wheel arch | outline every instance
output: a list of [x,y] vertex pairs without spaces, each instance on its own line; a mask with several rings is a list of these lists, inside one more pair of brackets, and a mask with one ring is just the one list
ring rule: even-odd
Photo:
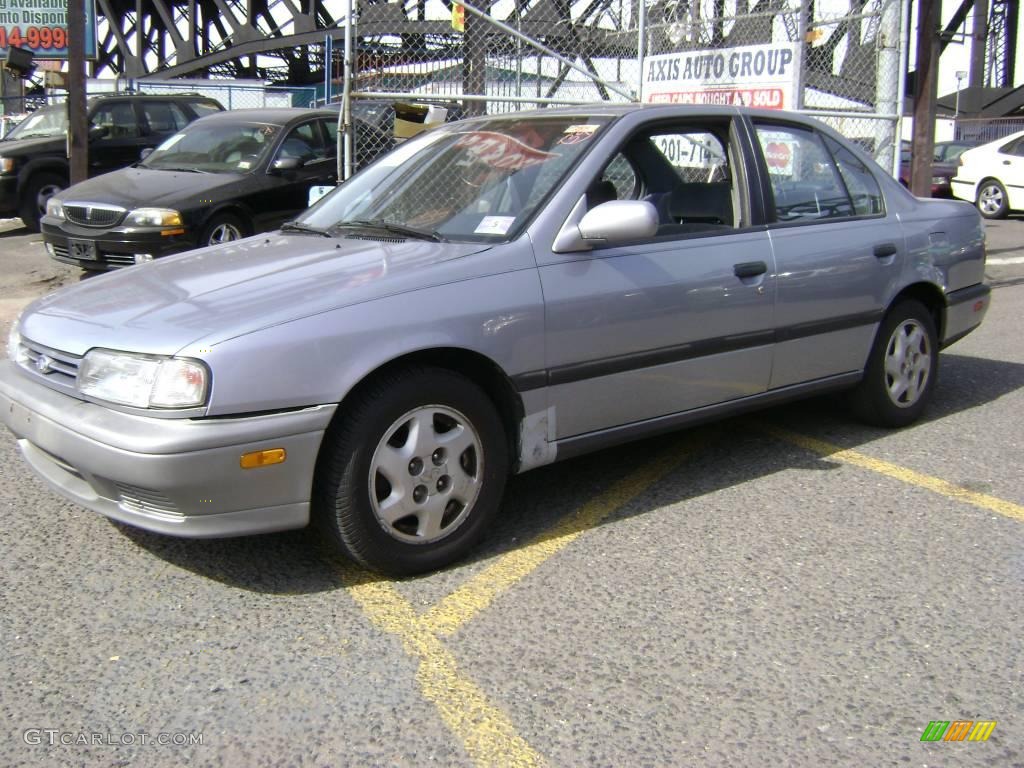
[[67,162],[59,158],[49,157],[43,157],[30,160],[20,170],[18,174],[18,185],[19,193],[28,183],[33,176],[39,173],[53,173],[61,176],[69,182],[69,167]]
[[249,208],[239,201],[230,200],[222,203],[205,211],[195,228],[195,232],[202,233],[213,219],[220,215],[227,214],[240,218],[247,227],[249,235],[256,234],[253,213]]
[[381,364],[363,376],[345,395],[340,401],[328,431],[345,418],[347,406],[378,379],[403,368],[414,367],[429,367],[446,369],[464,376],[481,388],[493,404],[503,425],[513,471],[520,455],[521,436],[519,428],[525,413],[523,401],[505,371],[491,359],[481,353],[458,347],[436,347],[408,352]]
[[989,174],[989,175],[982,176],[976,184],[976,189],[981,187],[985,182],[993,181],[998,183],[1005,188],[1005,184],[997,177],[993,175]]
[[903,299],[915,299],[927,309],[933,320],[937,337],[940,343],[944,337],[945,329],[945,310],[946,306],[945,297],[942,290],[936,284],[925,282],[917,282],[903,288],[893,299],[889,304],[887,311],[891,309]]

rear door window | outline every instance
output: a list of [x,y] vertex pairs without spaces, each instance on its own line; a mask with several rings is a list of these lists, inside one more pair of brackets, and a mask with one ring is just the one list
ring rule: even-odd
[[883,198],[877,181],[865,165],[852,154],[849,150],[827,136],[825,141],[834,158],[841,177],[849,194],[856,215],[861,216],[884,214]]
[[777,220],[781,222],[802,222],[855,216],[855,210],[838,169],[820,136],[814,132],[800,127],[769,124],[756,124],[757,138],[767,166],[774,202]]
[[142,110],[150,133],[161,134],[175,133],[189,123],[189,118],[180,106],[172,102],[142,102]]
[[131,103],[122,101],[104,104],[100,105],[94,112],[90,122],[91,127],[99,127],[103,131],[101,139],[114,139],[135,138],[139,136],[139,128],[137,116]]

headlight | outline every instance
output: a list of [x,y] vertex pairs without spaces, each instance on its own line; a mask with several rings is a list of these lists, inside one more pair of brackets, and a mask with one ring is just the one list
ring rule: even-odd
[[27,352],[21,343],[21,338],[19,328],[21,313],[12,322],[9,332],[7,343],[7,353],[8,359],[18,364],[24,364],[27,360]]
[[10,173],[14,172],[15,162],[14,158],[6,157],[0,157],[0,173]]
[[111,402],[141,408],[185,408],[202,406],[205,402],[209,381],[209,373],[205,365],[197,360],[143,355],[95,349],[87,352],[80,365],[77,378],[77,389],[83,394]]
[[53,197],[52,197],[47,200],[46,207],[46,215],[60,219],[64,219],[65,217],[62,201]]
[[939,185],[949,183],[949,181],[946,177],[940,176],[933,176],[931,182],[932,184]]
[[179,212],[171,209],[153,208],[141,208],[130,211],[124,223],[129,226],[172,227],[182,227],[182,219]]

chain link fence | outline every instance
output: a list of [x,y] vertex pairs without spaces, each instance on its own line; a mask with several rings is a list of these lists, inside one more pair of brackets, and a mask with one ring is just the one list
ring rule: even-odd
[[1024,131],[1024,118],[994,118],[972,119],[961,118],[954,121],[953,134],[955,140],[973,142],[980,144],[998,140],[1020,131]]
[[[207,80],[173,81],[139,80],[88,80],[86,86],[87,96],[124,92],[157,94],[198,93],[215,99],[227,109],[288,107],[306,107],[313,104],[316,94],[316,87],[293,87],[267,86],[260,84],[241,84],[228,81]],[[66,99],[66,92],[57,90],[51,90],[44,93],[35,93],[3,98],[3,112],[5,116],[17,110],[18,116],[11,115],[11,119],[16,120],[40,107],[50,104],[63,103]]]
[[489,13],[454,3],[454,12],[436,11],[433,19],[419,17],[416,21],[433,21],[431,34],[402,34],[362,35],[362,16],[355,25],[359,42],[352,58],[356,62],[349,89],[357,142],[375,144],[357,149],[355,155],[370,156],[411,135],[426,121],[451,120],[472,115],[495,114],[554,105],[587,104],[602,101],[626,103],[637,100],[640,70],[637,29],[639,5],[630,0],[600,0],[587,6],[563,2],[523,2],[488,5]]
[[[813,114],[859,144],[886,168],[894,168],[900,58],[901,0],[846,0],[846,6],[802,0],[611,0],[575,4],[567,0],[479,4],[487,12],[456,0],[453,13],[417,6],[415,21],[432,21],[429,34],[364,34],[367,28],[375,28],[375,6],[367,6],[365,17],[355,10],[353,66],[348,89],[355,129],[356,156],[370,157],[400,141],[427,122],[561,104],[616,102],[724,103],[800,110]],[[345,51],[336,49],[332,69],[340,72]]]

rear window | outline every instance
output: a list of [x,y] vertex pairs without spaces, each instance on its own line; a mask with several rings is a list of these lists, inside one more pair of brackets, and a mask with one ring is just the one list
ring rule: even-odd
[[223,111],[223,107],[217,102],[209,100],[190,102],[190,105],[198,117],[202,117]]

